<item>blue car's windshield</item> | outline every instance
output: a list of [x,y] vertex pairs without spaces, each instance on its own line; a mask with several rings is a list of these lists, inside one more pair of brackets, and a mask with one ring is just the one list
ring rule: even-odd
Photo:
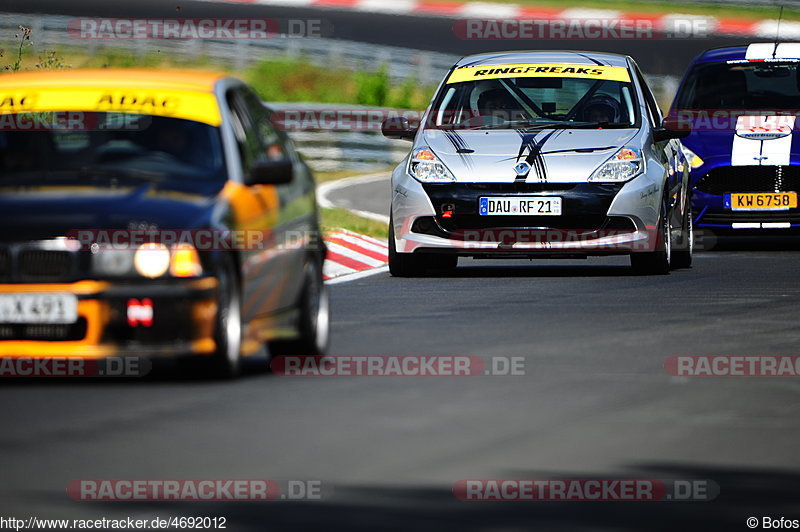
[[800,104],[800,70],[797,62],[737,62],[708,63],[695,65],[688,74],[676,99],[675,107],[680,110],[757,110],[761,109],[782,110],[796,110]]

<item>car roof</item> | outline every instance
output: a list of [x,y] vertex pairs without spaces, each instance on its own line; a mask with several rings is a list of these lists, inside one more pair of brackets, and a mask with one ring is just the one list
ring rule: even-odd
[[169,71],[150,69],[70,69],[66,70],[11,73],[0,76],[0,90],[11,88],[46,88],[50,89],[62,87],[126,88],[131,89],[172,90],[195,92],[213,92],[217,83],[221,80],[230,76],[224,73],[195,71]]
[[505,52],[487,53],[468,56],[461,59],[455,66],[458,68],[468,66],[519,64],[554,63],[596,65],[628,67],[627,56],[619,54],[595,52],[571,51],[507,51]]
[[701,63],[731,61],[750,59],[754,60],[771,58],[774,51],[776,59],[800,59],[800,43],[788,42],[777,43],[773,42],[765,42],[739,46],[716,48],[707,50],[697,57],[694,63]]

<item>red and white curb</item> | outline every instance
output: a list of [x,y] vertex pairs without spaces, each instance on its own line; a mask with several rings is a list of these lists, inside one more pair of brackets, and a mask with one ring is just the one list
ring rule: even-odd
[[[245,4],[252,4],[287,7],[314,7],[338,10],[351,10],[364,13],[436,16],[457,19],[514,19],[557,20],[570,21],[584,19],[606,19],[635,21],[640,20],[651,20],[655,29],[673,28],[676,19],[704,21],[703,26],[712,34],[751,36],[774,39],[778,28],[778,19],[758,20],[743,18],[720,18],[709,16],[674,13],[639,13],[600,9],[576,8],[564,9],[526,6],[488,2],[457,2],[418,0],[206,0]],[[800,38],[800,22],[783,20],[780,24],[781,39]]]
[[326,281],[330,284],[335,284],[353,280],[388,271],[388,245],[387,241],[342,229],[326,234],[324,238],[328,251],[327,258],[323,270]]

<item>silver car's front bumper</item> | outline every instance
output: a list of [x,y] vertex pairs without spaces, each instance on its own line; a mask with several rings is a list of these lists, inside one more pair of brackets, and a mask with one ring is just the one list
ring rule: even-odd
[[[654,250],[663,183],[644,174],[623,185],[599,186],[597,203],[592,205],[592,184],[575,184],[573,192],[568,185],[562,192],[555,186],[537,194],[535,186],[509,191],[509,185],[480,184],[477,191],[471,184],[467,193],[458,183],[439,194],[434,187],[425,185],[406,174],[402,165],[395,170],[392,180],[392,217],[396,250],[400,253],[413,253],[420,250],[445,252],[450,251],[464,256],[499,255],[553,255],[564,254],[587,255],[622,254]],[[489,217],[477,217],[477,198],[481,195],[517,195],[548,194],[564,197],[564,217],[537,218],[535,227],[523,217],[505,220],[499,225]],[[456,216],[451,220],[442,218],[441,203],[452,198],[456,208]],[[581,207],[594,212],[589,223],[580,226],[586,218],[580,211]]]

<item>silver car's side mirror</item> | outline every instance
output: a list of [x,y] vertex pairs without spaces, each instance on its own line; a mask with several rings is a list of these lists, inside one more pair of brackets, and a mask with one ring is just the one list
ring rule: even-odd
[[384,120],[382,124],[382,134],[387,138],[393,139],[413,141],[416,135],[419,125],[412,126],[407,117],[392,117]]
[[669,115],[663,119],[661,127],[654,128],[653,133],[655,142],[667,141],[673,139],[681,139],[690,135],[692,131],[691,123],[686,120],[682,120],[675,116]]

